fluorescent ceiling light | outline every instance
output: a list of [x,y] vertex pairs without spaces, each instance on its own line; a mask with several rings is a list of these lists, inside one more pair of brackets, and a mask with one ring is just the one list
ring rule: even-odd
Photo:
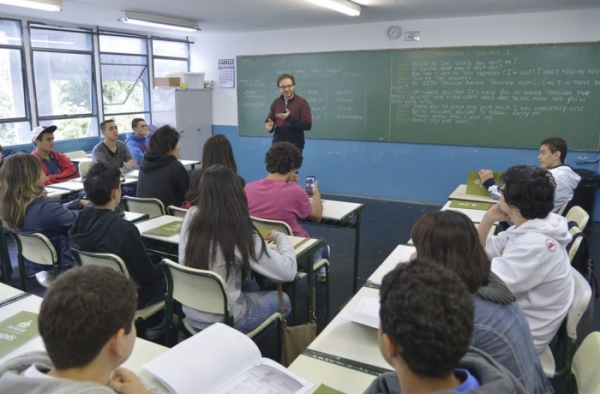
[[347,0],[305,0],[311,3],[334,10],[341,13],[351,16],[359,16],[361,11],[361,6]]
[[27,8],[31,8],[40,10],[57,12],[61,11],[62,5],[62,0],[0,0],[0,4],[5,4],[14,6],[18,6]]
[[123,11],[123,15],[122,22],[144,26],[170,29],[188,32],[195,32],[199,30],[197,21],[193,21],[148,14],[127,11]]

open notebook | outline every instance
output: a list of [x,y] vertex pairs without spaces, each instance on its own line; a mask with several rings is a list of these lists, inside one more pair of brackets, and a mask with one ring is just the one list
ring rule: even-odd
[[152,374],[171,391],[179,394],[214,393],[218,394],[233,393],[257,394],[268,393],[278,393],[283,394],[306,393],[312,388],[313,384],[296,375],[274,361],[261,357],[260,351],[251,339],[242,333],[221,323],[216,323],[181,343],[146,364],[143,368]]

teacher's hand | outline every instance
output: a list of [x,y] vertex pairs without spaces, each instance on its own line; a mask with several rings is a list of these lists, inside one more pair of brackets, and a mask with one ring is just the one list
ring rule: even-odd
[[274,122],[270,119],[269,118],[265,124],[266,130],[271,133],[274,127]]
[[282,113],[276,114],[277,118],[284,120],[290,115],[290,113],[289,109],[286,108],[286,112],[284,113]]

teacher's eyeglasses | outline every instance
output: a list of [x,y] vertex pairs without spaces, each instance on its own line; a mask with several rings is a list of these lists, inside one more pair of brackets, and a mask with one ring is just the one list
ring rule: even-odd
[[285,90],[293,88],[294,85],[286,85],[284,86],[279,86],[280,91],[281,90]]

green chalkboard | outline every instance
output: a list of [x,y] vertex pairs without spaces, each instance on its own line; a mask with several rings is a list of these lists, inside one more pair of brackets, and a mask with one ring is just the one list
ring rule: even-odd
[[294,74],[296,81],[296,92],[311,104],[314,128],[306,134],[308,138],[405,142],[464,145],[537,148],[543,139],[552,136],[564,137],[570,149],[598,150],[600,129],[600,44],[563,44],[555,45],[484,47],[316,53],[263,56],[238,56],[237,63],[238,123],[240,136],[269,136],[263,125],[272,101],[280,95],[275,83],[278,75],[285,73]]

